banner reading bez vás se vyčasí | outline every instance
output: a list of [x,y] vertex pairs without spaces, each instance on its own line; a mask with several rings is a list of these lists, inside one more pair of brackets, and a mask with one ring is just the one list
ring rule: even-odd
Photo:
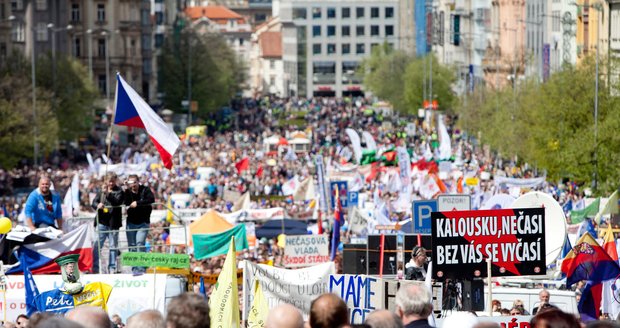
[[545,250],[545,213],[544,208],[525,208],[517,209],[482,210],[478,211],[449,211],[432,213],[433,276],[440,279],[447,278],[462,278],[487,277],[487,269],[486,258],[492,259],[492,276],[544,275],[546,273]]

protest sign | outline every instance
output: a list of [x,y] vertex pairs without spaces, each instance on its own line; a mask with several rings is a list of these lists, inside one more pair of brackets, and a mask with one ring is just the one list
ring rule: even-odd
[[223,198],[226,202],[230,202],[233,203],[238,200],[241,196],[242,195],[240,192],[232,190],[226,189],[225,188],[223,194]]
[[368,231],[368,218],[366,214],[360,209],[356,207],[352,207],[351,211],[349,214],[349,225],[350,231],[354,234],[363,235],[367,235]]
[[[114,289],[107,302],[108,313],[119,314],[124,321],[133,314],[148,309],[156,309],[165,314],[165,298],[166,288],[154,288],[157,282],[158,287],[167,279],[165,274],[147,274],[139,276],[133,276],[129,274],[103,274],[99,275],[83,274],[80,280],[85,285],[97,282],[101,282],[109,285]],[[26,313],[24,275],[12,275],[7,277],[6,303],[7,317],[8,321],[14,321],[19,314]],[[41,293],[63,287],[62,275],[33,275],[34,279],[38,288]],[[0,311],[4,310],[5,302],[0,298]]]
[[[531,328],[530,322],[533,316],[529,315],[525,315],[515,316],[509,315],[511,316],[495,316],[491,317],[483,316],[479,316],[478,319],[479,322],[486,322],[499,324],[500,328]],[[442,327],[445,320],[448,320],[444,318],[436,319],[436,323],[437,327]]]
[[434,266],[434,278],[457,278],[485,277],[487,273],[486,259],[491,258],[493,266],[492,271],[492,276],[544,275],[546,271],[545,232],[545,208],[521,208],[517,209],[482,210],[478,211],[449,211],[432,213],[432,244],[434,248],[432,255]]
[[286,241],[283,261],[285,267],[295,268],[300,267],[306,267],[329,261],[329,243],[326,235],[299,235],[297,236],[286,236]]
[[281,207],[276,207],[274,208],[262,209],[258,209],[240,210],[235,212],[229,213],[217,213],[221,216],[228,222],[233,223],[248,221],[267,221],[280,219],[284,219],[285,215],[284,209]]
[[190,266],[189,255],[185,254],[174,254],[156,253],[134,252],[123,252],[121,255],[121,261],[124,266],[160,267],[171,268],[189,268]]
[[340,275],[331,275],[329,279],[329,292],[339,295],[347,304],[350,316],[350,321],[353,325],[365,322],[365,316],[376,309],[382,309],[384,300],[383,291],[383,279],[374,276],[362,275],[338,274]]
[[272,309],[282,303],[288,303],[298,308],[303,314],[304,320],[308,320],[311,302],[317,297],[329,290],[329,279],[330,275],[335,274],[335,267],[333,262],[326,263],[302,269],[290,270],[244,261],[243,286],[243,316],[242,320],[247,320],[249,310],[253,301],[252,288],[253,288],[255,279],[259,279],[266,300],[270,309]]

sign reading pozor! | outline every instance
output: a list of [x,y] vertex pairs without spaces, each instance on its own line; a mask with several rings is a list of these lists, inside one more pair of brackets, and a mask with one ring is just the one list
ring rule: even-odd
[[441,279],[446,278],[462,278],[483,277],[487,276],[486,258],[492,259],[492,276],[499,276],[542,275],[546,274],[545,225],[544,208],[529,208],[525,209],[506,209],[492,210],[432,212],[432,243],[433,247],[432,258],[434,270],[434,277]]

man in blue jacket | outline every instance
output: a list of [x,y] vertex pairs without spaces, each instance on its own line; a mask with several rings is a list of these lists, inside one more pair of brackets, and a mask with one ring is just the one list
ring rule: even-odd
[[31,230],[35,230],[36,228],[53,227],[62,230],[62,223],[63,225],[61,202],[60,196],[56,193],[51,191],[50,188],[52,183],[50,177],[44,176],[39,179],[38,188],[30,193],[26,202],[25,208],[26,224]]

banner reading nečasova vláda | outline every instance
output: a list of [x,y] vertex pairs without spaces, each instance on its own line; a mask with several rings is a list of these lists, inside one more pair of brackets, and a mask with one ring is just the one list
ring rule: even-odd
[[487,271],[486,258],[492,258],[492,276],[542,275],[546,273],[545,230],[544,208],[529,208],[525,209],[510,209],[467,211],[432,212],[432,245],[433,277],[441,279],[448,278],[458,278],[487,277]]

